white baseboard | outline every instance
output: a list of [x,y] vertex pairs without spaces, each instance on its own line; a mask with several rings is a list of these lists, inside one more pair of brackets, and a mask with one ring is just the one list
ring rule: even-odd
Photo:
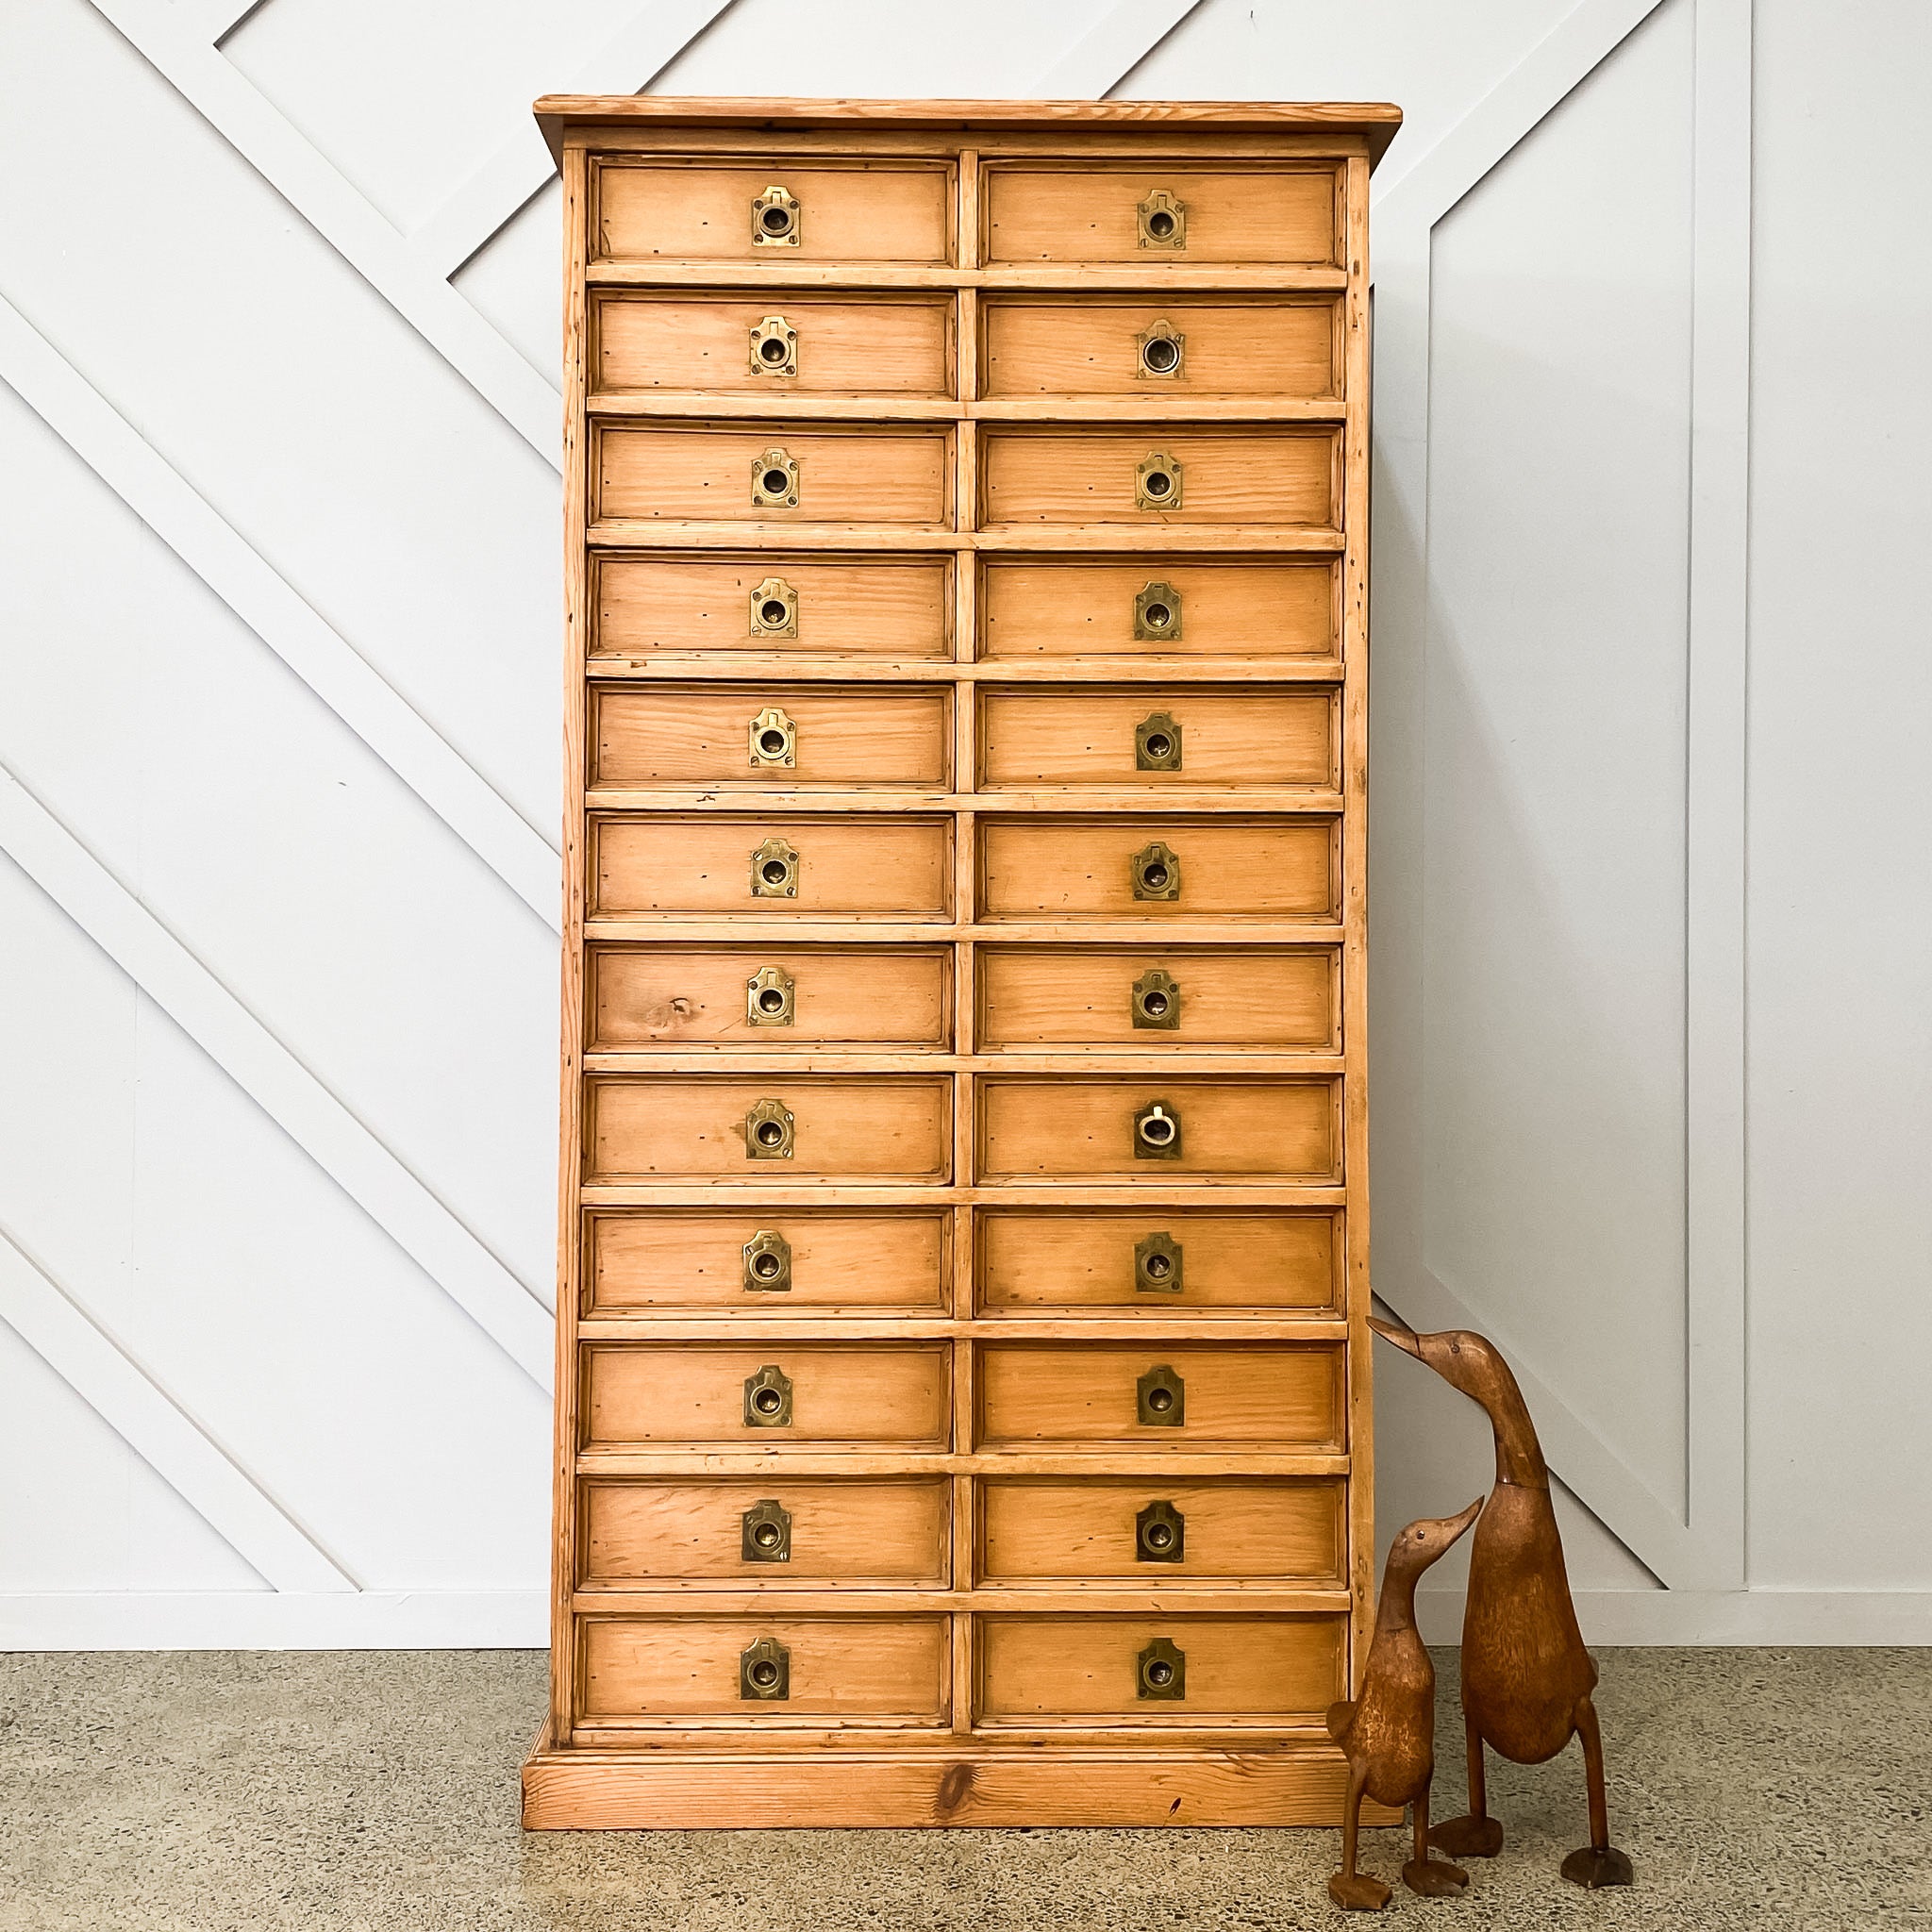
[[543,1648],[548,1644],[548,1601],[542,1591],[280,1591],[263,1590],[216,1592],[118,1592],[0,1595],[0,1651]]
[[[1580,1591],[1574,1593],[1578,1617],[1586,1641],[1596,1646],[1917,1647],[1932,1645],[1932,1591],[1840,1591],[1758,1589],[1732,1591]],[[1416,1596],[1417,1625],[1430,1643],[1453,1644],[1459,1640],[1464,1597],[1459,1591],[1424,1591]]]

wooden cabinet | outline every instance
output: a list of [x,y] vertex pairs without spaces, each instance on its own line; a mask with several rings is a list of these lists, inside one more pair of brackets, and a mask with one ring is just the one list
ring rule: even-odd
[[1364,1024],[1368,175],[1400,117],[1379,107],[714,102],[647,97],[538,104],[563,169],[566,232],[567,814],[554,1664],[549,1718],[524,1776],[531,1826],[1334,1823],[1344,1779],[1322,1716],[1361,1666],[1372,1591]]

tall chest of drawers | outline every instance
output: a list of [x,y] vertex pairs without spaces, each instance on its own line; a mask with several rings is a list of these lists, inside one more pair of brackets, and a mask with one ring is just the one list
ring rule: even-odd
[[1360,1668],[1372,1594],[1364,1023],[1368,181],[1398,114],[1379,107],[752,102],[554,98],[538,107],[563,166],[566,270],[567,814],[555,1616],[550,1716],[524,1776],[531,1826],[1333,1823],[1344,1779],[1322,1719]]

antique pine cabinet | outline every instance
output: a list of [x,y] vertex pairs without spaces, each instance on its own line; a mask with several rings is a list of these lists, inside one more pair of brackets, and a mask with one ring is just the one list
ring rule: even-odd
[[567,809],[554,1663],[549,1717],[524,1775],[530,1826],[1333,1823],[1344,1779],[1323,1718],[1359,1671],[1372,1591],[1364,1024],[1368,175],[1400,115],[1374,106],[785,102],[548,98],[537,109],[563,166],[566,275]]

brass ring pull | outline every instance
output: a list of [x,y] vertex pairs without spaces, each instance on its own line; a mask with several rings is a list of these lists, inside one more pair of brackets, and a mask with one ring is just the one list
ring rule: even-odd
[[793,1155],[795,1126],[794,1116],[779,1099],[767,1098],[758,1100],[748,1113],[743,1124],[746,1158],[755,1160],[790,1160]]
[[742,1247],[742,1287],[748,1292],[789,1292],[791,1286],[792,1251],[789,1242],[779,1231],[760,1228]]
[[762,508],[795,508],[799,500],[799,463],[784,448],[775,446],[762,452],[751,461],[751,500],[753,507]]
[[753,637],[777,636],[791,638],[796,637],[798,623],[798,597],[795,590],[785,578],[774,576],[763,580],[751,591],[749,634]]
[[1151,1501],[1138,1512],[1136,1520],[1136,1561],[1176,1564],[1185,1561],[1185,1518],[1170,1500]]
[[1142,1700],[1185,1701],[1186,1655],[1169,1640],[1156,1637],[1137,1657],[1137,1696]]
[[773,1638],[759,1638],[740,1655],[740,1698],[746,1701],[786,1701],[789,1697],[790,1674],[790,1657],[788,1648]]
[[797,332],[781,313],[763,317],[749,332],[749,358],[751,370],[756,375],[785,376],[797,375]]
[[1136,338],[1138,373],[1141,376],[1160,379],[1179,379],[1184,374],[1186,337],[1166,320],[1157,320]]
[[1132,635],[1137,641],[1179,641],[1183,635],[1182,593],[1172,584],[1163,580],[1151,580],[1136,594]]
[[799,247],[802,234],[802,210],[799,204],[783,186],[774,184],[764,189],[751,203],[752,246],[760,248]]
[[1141,771],[1180,771],[1183,767],[1183,745],[1182,725],[1167,711],[1156,711],[1137,725],[1135,732],[1135,769]]
[[1137,1379],[1137,1419],[1141,1426],[1179,1427],[1185,1425],[1185,1385],[1183,1379],[1169,1364],[1155,1364]]
[[1151,1232],[1135,1245],[1135,1286],[1138,1292],[1180,1293],[1183,1288],[1183,1248],[1166,1230]]
[[1137,208],[1140,247],[1168,252],[1183,252],[1187,244],[1187,205],[1166,190],[1156,189]]
[[1134,1150],[1136,1158],[1153,1159],[1180,1159],[1183,1146],[1182,1124],[1179,1116],[1167,1102],[1156,1098],[1133,1115]]
[[746,1563],[790,1563],[791,1555],[792,1518],[776,1498],[764,1498],[741,1513],[741,1557]]
[[1156,840],[1130,858],[1130,877],[1132,896],[1138,902],[1175,902],[1181,897],[1181,872],[1179,856],[1162,842]]
[[1182,508],[1184,493],[1183,467],[1179,459],[1167,452],[1154,451],[1141,460],[1136,471],[1135,500],[1137,508],[1148,510],[1173,510]]
[[793,1417],[793,1384],[777,1364],[765,1364],[743,1382],[743,1418],[745,1426],[751,1428],[791,1427]]
[[749,762],[753,769],[793,769],[796,764],[798,745],[798,728],[794,720],[780,707],[768,707],[758,711],[750,721],[748,728]]
[[747,1024],[756,1027],[791,1026],[795,1018],[795,979],[779,966],[764,966],[747,981]]
[[1154,968],[1141,975],[1133,984],[1130,998],[1130,1015],[1132,1027],[1137,1030],[1180,1030],[1181,996],[1179,985],[1164,969]]
[[750,855],[752,896],[763,898],[796,898],[799,890],[800,858],[798,851],[783,839],[774,838],[762,842]]

